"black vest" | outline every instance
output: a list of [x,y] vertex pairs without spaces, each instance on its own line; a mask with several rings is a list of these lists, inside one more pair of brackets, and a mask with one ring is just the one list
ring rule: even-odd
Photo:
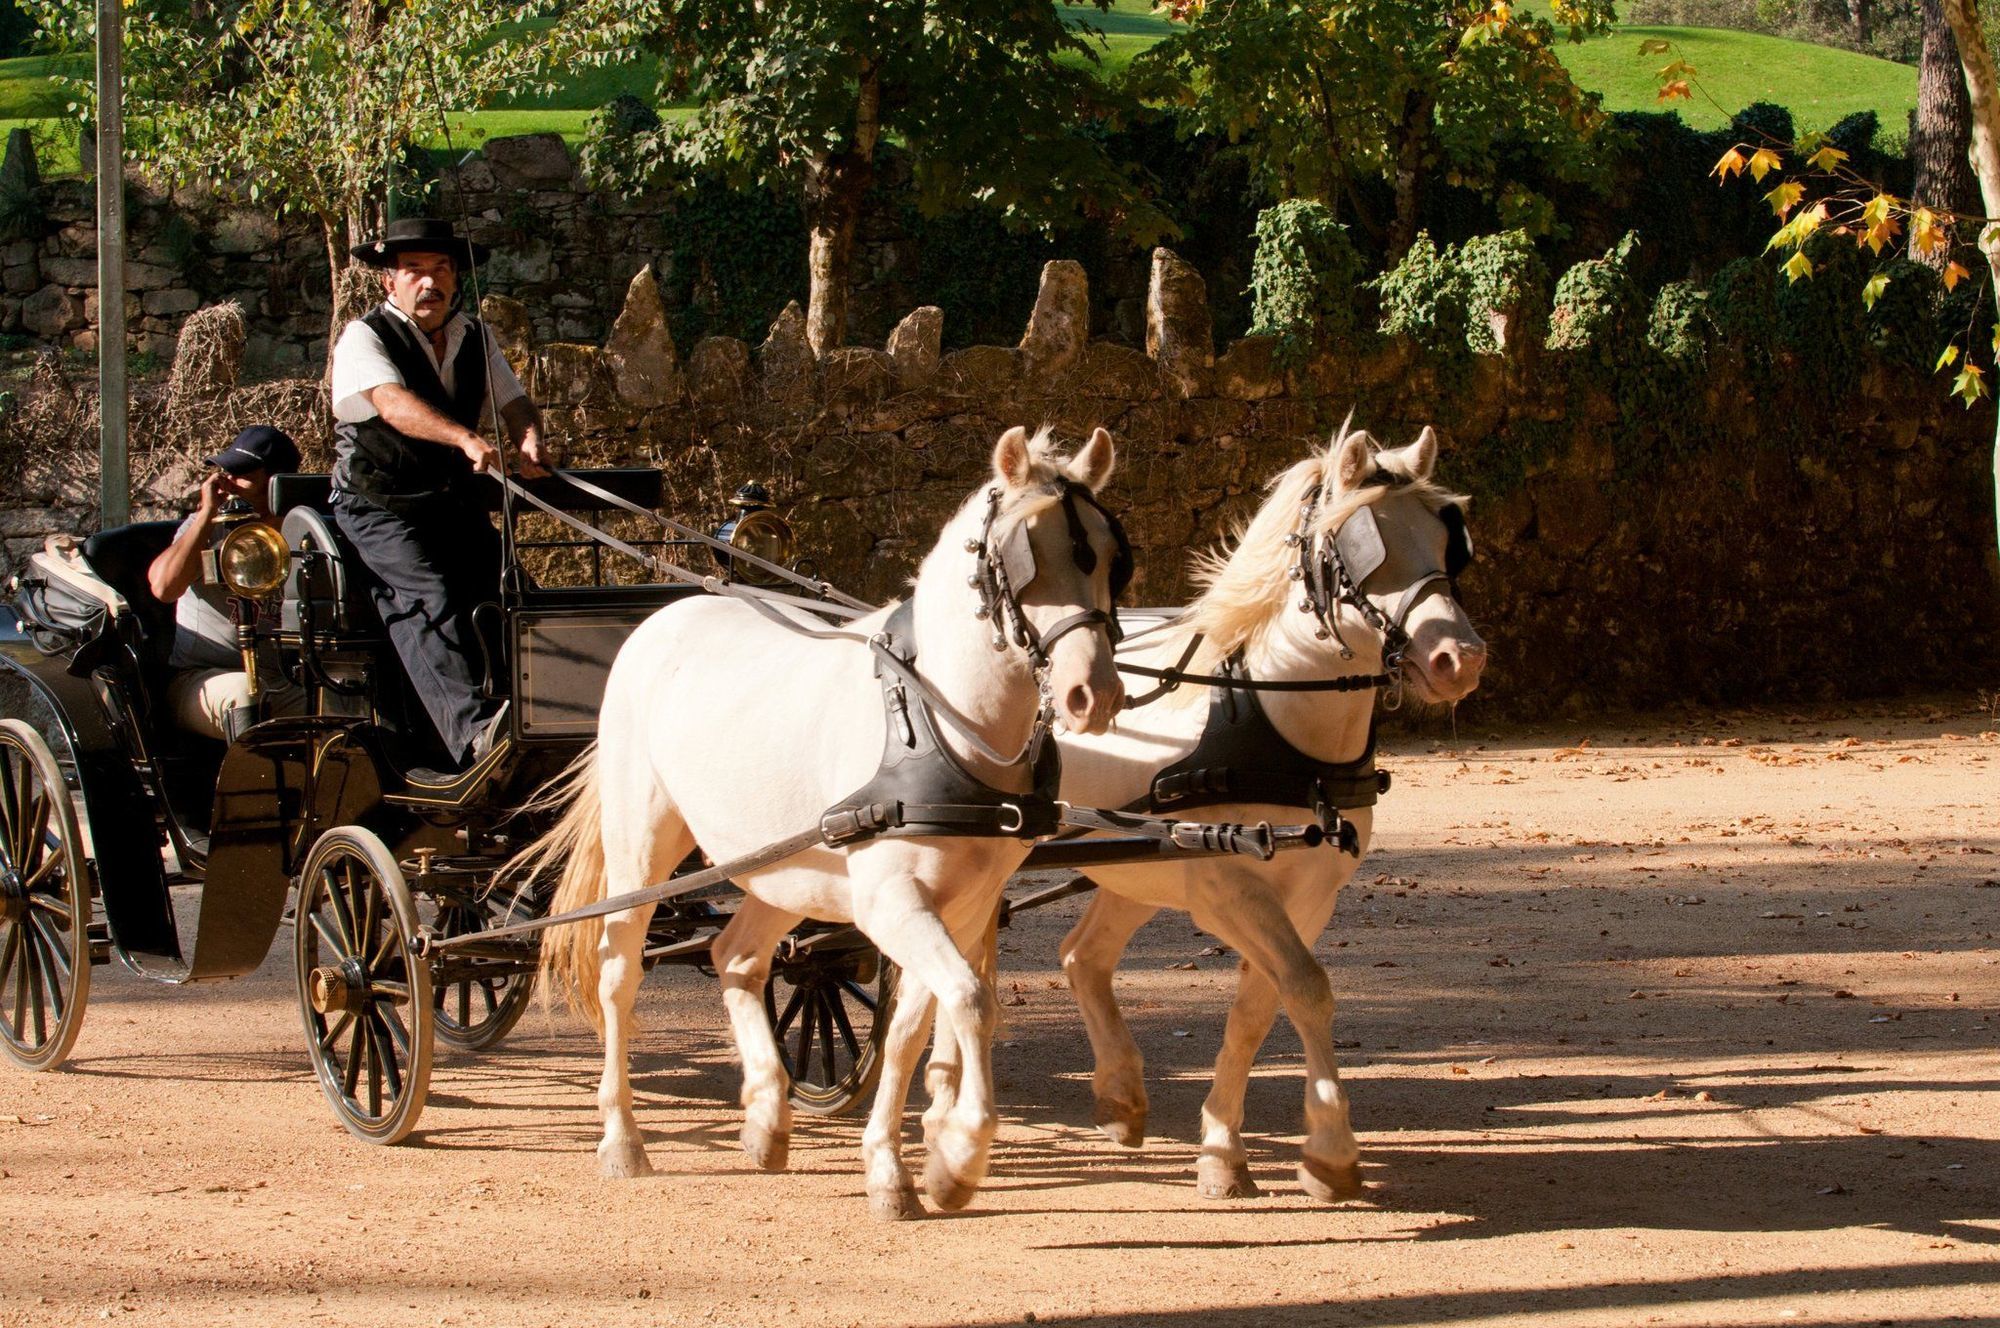
[[[470,460],[453,447],[404,435],[377,416],[345,428],[350,444],[342,487],[398,515],[413,519],[470,489],[473,476]],[[408,321],[379,306],[360,320],[375,333],[402,378],[404,386],[427,405],[468,429],[476,429],[487,397],[487,361],[483,326],[473,319],[453,362],[455,390],[447,394],[417,331]]]

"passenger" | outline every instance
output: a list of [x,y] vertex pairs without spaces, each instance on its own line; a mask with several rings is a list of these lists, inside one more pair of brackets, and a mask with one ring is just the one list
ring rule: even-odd
[[197,510],[182,522],[169,546],[148,567],[148,585],[157,599],[175,606],[176,629],[168,664],[176,671],[167,688],[167,709],[178,727],[229,742],[264,716],[297,712],[303,701],[302,690],[260,669],[261,714],[251,695],[226,586],[201,583],[201,553],[211,545],[218,516],[225,503],[239,500],[250,505],[259,521],[273,525],[268,496],[270,474],[296,471],[300,457],[294,441],[280,429],[259,425],[243,429],[227,447],[204,462],[214,468],[201,482]]
[[448,221],[405,219],[389,223],[381,238],[353,248],[356,259],[381,270],[386,302],[346,326],[332,352],[331,385],[338,454],[334,475],[334,520],[378,579],[373,595],[389,637],[451,760],[476,765],[500,742],[507,704],[482,698],[474,608],[497,597],[501,552],[499,534],[487,517],[492,480],[474,474],[501,470],[501,455],[482,433],[496,408],[516,449],[519,473],[542,476],[542,419],[484,326],[460,311],[459,278],[488,255],[486,248],[454,234]]

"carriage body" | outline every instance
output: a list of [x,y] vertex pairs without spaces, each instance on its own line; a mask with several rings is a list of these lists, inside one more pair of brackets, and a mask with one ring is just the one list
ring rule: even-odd
[[[371,605],[364,568],[332,525],[327,476],[274,476],[271,502],[291,557],[283,588],[259,615],[258,642],[305,691],[303,713],[262,720],[226,745],[175,730],[165,701],[174,612],[147,589],[146,568],[172,538],[176,522],[139,523],[37,554],[0,607],[0,665],[33,692],[46,714],[39,732],[16,720],[0,736],[0,909],[3,1048],[15,1062],[37,1070],[60,1062],[78,1030],[91,966],[115,959],[145,978],[177,984],[243,976],[263,964],[319,843],[335,830],[377,841],[414,907],[412,926],[446,936],[481,929],[544,909],[534,894],[491,889],[500,865],[539,831],[534,814],[519,808],[591,742],[605,676],[626,634],[657,609],[700,590],[686,585],[607,584],[598,552],[589,555],[589,584],[546,588],[511,574],[491,634],[503,641],[486,686],[511,696],[509,741],[461,777],[440,780],[415,774],[404,676]],[[537,952],[531,936],[427,965],[439,1036],[455,1046],[479,1047],[500,1037],[523,1010]],[[586,471],[591,483],[650,509],[662,498],[658,470]],[[713,922],[693,903],[661,918],[660,950],[683,945]],[[594,510],[595,501],[569,490],[552,494],[568,510]],[[318,942],[302,935],[299,959],[316,968]],[[176,900],[196,908],[196,925],[184,936]],[[510,551],[571,542],[524,543],[508,531]]]

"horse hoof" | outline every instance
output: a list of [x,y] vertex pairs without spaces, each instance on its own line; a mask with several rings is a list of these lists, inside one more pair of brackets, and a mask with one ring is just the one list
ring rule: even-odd
[[925,1210],[913,1184],[906,1183],[896,1189],[869,1193],[870,1214],[879,1221],[905,1221],[925,1216]]
[[600,1175],[610,1179],[637,1179],[653,1175],[653,1170],[643,1148],[636,1144],[619,1146],[606,1143],[599,1146],[598,1152]]
[[978,1189],[979,1178],[961,1172],[953,1167],[940,1152],[932,1152],[926,1163],[925,1187],[930,1201],[943,1211],[958,1211],[968,1205]]
[[755,1165],[766,1172],[782,1172],[788,1165],[789,1136],[759,1124],[745,1120],[740,1133],[741,1148]]
[[1143,1146],[1145,1139],[1146,1113],[1143,1109],[1137,1111],[1100,1104],[1095,1114],[1094,1123],[1104,1136],[1119,1147],[1137,1149]]
[[1216,1156],[1203,1156],[1198,1160],[1197,1175],[1199,1191],[1203,1198],[1219,1200],[1250,1199],[1261,1197],[1261,1190],[1252,1178],[1246,1162],[1233,1162]]
[[1322,1203],[1337,1203],[1361,1197],[1364,1189],[1358,1161],[1337,1166],[1304,1158],[1298,1169],[1299,1182],[1309,1198]]

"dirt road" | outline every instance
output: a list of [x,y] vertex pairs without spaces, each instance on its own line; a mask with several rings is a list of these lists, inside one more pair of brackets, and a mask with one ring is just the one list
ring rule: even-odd
[[2000,722],[1962,697],[1868,713],[1750,714],[1643,732],[1574,728],[1395,742],[1378,843],[1319,950],[1332,968],[1370,1198],[1334,1209],[1309,1205],[1291,1182],[1300,1117],[1298,1041],[1280,1025],[1251,1084],[1250,1123],[1263,1200],[1214,1204],[1194,1194],[1192,1138],[1234,971],[1183,919],[1159,919],[1137,940],[1120,985],[1147,1057],[1155,1140],[1122,1152],[1089,1128],[1088,1053],[1053,958],[1079,900],[1025,917],[1002,939],[1008,1027],[997,1057],[1005,1116],[992,1179],[968,1213],[894,1227],[871,1223],[859,1188],[857,1122],[800,1120],[788,1176],[754,1173],[735,1150],[734,1076],[714,986],[691,972],[648,979],[635,1078],[656,1179],[612,1184],[593,1175],[595,1044],[587,1031],[533,1014],[498,1054],[441,1058],[420,1132],[409,1146],[375,1151],[351,1142],[326,1112],[303,1055],[286,958],[233,985],[174,992],[101,968],[71,1067],[38,1077],[0,1070],[0,1323],[927,1325],[1083,1321],[1138,1325],[1829,1324],[2000,1322]]

